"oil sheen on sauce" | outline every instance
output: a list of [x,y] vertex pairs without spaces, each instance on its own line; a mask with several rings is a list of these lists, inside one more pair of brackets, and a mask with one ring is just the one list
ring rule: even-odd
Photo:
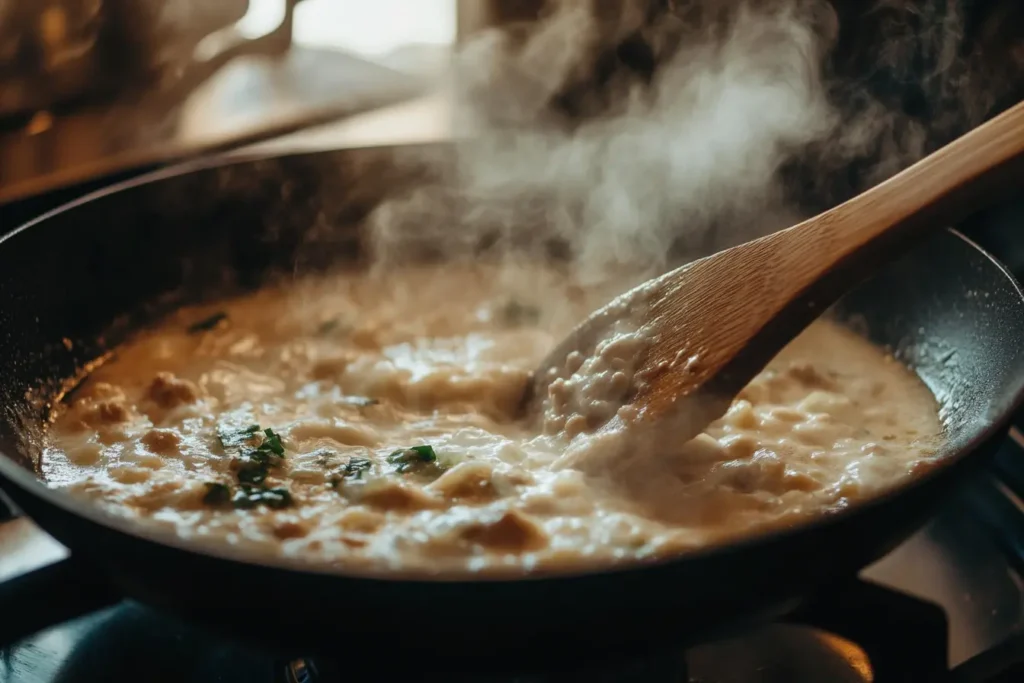
[[[567,397],[536,430],[511,418],[532,368],[574,324],[617,292],[584,290],[565,276],[540,268],[449,267],[370,275],[346,274],[295,282],[213,305],[186,308],[123,345],[83,383],[54,415],[41,465],[46,481],[146,526],[163,528],[198,543],[228,544],[262,557],[281,557],[331,568],[473,575],[585,569],[680,552],[825,514],[900,482],[933,463],[942,432],[936,401],[919,379],[886,354],[835,323],[818,321],[790,345],[741,393],[726,415],[686,444],[667,441],[609,473],[566,465],[564,453],[586,451],[591,436]],[[608,354],[605,395],[621,394],[633,351],[627,345]]]

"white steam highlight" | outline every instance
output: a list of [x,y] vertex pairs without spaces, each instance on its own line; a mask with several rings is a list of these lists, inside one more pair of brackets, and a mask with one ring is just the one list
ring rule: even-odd
[[511,35],[491,31],[469,45],[461,55],[454,76],[460,94],[459,127],[475,133],[457,145],[457,171],[448,190],[429,189],[381,208],[373,225],[378,254],[385,260],[410,242],[430,239],[455,254],[465,254],[489,234],[501,244],[516,242],[526,232],[567,243],[585,280],[603,280],[623,271],[646,276],[666,268],[671,246],[681,258],[692,258],[784,227],[798,218],[785,204],[777,170],[796,152],[828,135],[835,123],[819,71],[821,47],[812,26],[788,8],[765,10],[742,7],[721,37],[696,36],[661,65],[652,84],[634,83],[623,89],[612,113],[570,124],[551,114],[548,104],[584,60],[601,28],[587,8],[574,3],[542,25],[520,50],[513,47]]

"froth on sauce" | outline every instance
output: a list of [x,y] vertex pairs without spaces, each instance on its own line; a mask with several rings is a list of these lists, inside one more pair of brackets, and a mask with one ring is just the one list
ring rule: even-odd
[[[559,273],[537,268],[415,268],[378,277],[350,274],[294,283],[211,305],[186,308],[121,346],[55,414],[41,466],[47,481],[143,525],[168,529],[183,537],[331,567],[478,574],[585,568],[676,553],[827,513],[897,483],[932,464],[942,432],[935,401],[921,381],[880,350],[835,323],[818,321],[787,348],[740,395],[726,415],[689,443],[665,442],[612,477],[559,464],[566,449],[585,447],[589,434],[568,404],[546,428],[531,429],[511,418],[530,371],[556,341],[614,291],[587,291]],[[610,373],[608,392],[623,381]],[[618,349],[626,366],[631,350]]]

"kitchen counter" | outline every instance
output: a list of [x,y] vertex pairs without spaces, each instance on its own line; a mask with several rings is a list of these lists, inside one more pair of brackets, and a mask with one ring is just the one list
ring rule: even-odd
[[255,153],[286,153],[350,147],[436,142],[451,139],[453,132],[452,120],[453,112],[450,97],[443,91],[439,90],[412,100],[347,118],[341,121],[310,128],[245,147],[228,155],[245,155]]
[[180,103],[145,98],[105,104],[61,114],[39,113],[25,125],[0,131],[0,204],[116,173],[170,163],[204,154],[219,152],[417,97],[426,91],[422,80],[339,50],[296,46],[282,59],[247,57],[233,61]]

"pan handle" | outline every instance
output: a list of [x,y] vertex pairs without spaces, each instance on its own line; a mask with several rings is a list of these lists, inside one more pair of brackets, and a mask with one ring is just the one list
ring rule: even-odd
[[74,557],[68,557],[56,562],[0,582],[0,644],[1,648],[45,629],[119,602],[122,598],[91,565]]

